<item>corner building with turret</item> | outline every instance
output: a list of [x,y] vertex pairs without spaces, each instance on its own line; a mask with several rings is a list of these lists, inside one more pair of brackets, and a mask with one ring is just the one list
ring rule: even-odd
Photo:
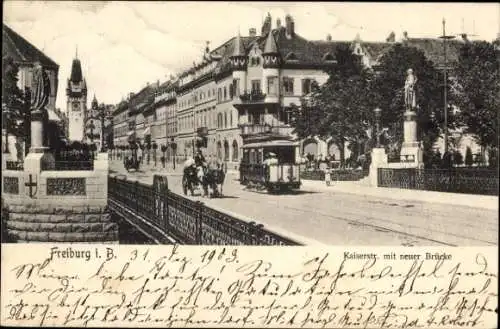
[[[333,42],[330,37],[325,41],[309,41],[296,33],[294,20],[290,15],[286,16],[284,24],[278,18],[274,29],[271,17],[268,13],[258,36],[256,28],[251,28],[247,36],[237,35],[218,47],[211,50],[207,47],[200,63],[185,71],[176,78],[177,87],[176,114],[177,130],[175,138],[177,157],[190,157],[196,148],[201,146],[204,153],[218,158],[227,163],[229,169],[236,169],[241,157],[241,146],[245,143],[269,139],[294,139],[290,125],[292,104],[300,106],[300,98],[311,92],[311,87],[315,82],[321,85],[329,78],[324,70],[335,63],[334,51],[339,42]],[[314,154],[328,154],[328,142],[314,140],[316,148]]]

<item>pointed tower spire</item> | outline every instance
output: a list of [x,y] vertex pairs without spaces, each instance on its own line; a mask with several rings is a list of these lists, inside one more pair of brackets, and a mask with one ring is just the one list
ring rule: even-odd
[[239,31],[234,41],[234,49],[232,54],[230,58],[232,63],[233,69],[234,70],[246,70],[247,60],[244,48],[241,39],[241,38]]
[[280,56],[274,35],[272,30],[270,30],[267,36],[266,42],[264,47],[263,56],[263,68],[278,68],[280,65]]
[[274,54],[278,53],[278,51],[275,39],[273,35],[272,30],[270,30],[267,37],[265,45],[263,54]]
[[235,42],[233,54],[232,56],[235,57],[240,56],[244,56],[244,53],[242,45],[240,33],[238,31],[238,34],[235,40]]

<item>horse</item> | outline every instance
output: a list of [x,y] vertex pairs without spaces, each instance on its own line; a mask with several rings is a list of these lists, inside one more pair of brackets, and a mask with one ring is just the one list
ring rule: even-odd
[[191,196],[195,195],[194,194],[194,189],[199,183],[200,182],[198,177],[197,176],[197,168],[196,168],[192,166],[188,166],[184,168],[182,180],[182,184],[184,195],[188,195],[187,194],[188,189],[191,193]]
[[[209,168],[205,166],[198,167],[197,175],[198,179],[202,186],[204,192],[204,196],[209,196],[208,189],[209,187],[212,191],[212,195],[215,196],[222,195],[222,186],[224,179],[225,174],[223,170],[219,169],[215,169]],[[219,193],[218,186],[219,184],[221,188]]]

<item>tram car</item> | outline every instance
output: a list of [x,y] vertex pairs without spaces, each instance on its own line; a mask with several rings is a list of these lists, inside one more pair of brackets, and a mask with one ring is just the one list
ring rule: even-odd
[[286,140],[274,140],[248,144],[242,146],[243,155],[240,165],[240,183],[248,188],[255,188],[258,190],[266,190],[270,193],[279,192],[284,192],[300,188],[301,182],[300,178],[299,151],[299,143]]

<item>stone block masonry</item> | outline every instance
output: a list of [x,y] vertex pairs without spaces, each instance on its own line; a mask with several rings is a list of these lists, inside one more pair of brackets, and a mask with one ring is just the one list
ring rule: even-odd
[[65,242],[96,243],[119,243],[119,238],[118,224],[111,222],[111,217],[106,207],[81,207],[45,205],[44,207],[33,204],[24,205],[20,204],[10,204],[4,213],[7,218],[4,218],[6,225],[7,242]]

